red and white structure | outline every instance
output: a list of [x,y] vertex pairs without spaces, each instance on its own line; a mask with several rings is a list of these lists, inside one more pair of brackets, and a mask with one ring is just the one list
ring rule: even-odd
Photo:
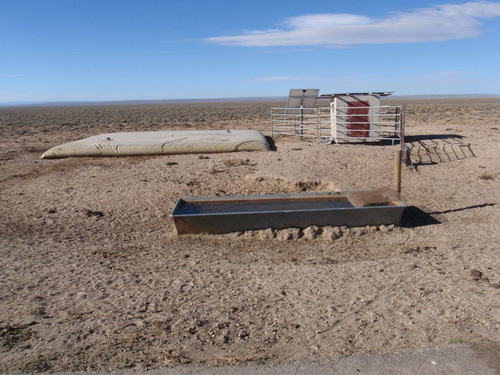
[[271,130],[272,136],[298,136],[304,140],[327,143],[344,143],[390,141],[394,144],[396,142],[402,142],[404,137],[404,107],[393,105],[381,105],[381,97],[390,96],[390,92],[345,93],[316,96],[319,90],[315,89],[299,90],[290,90],[289,100],[286,107],[273,107],[271,113]]

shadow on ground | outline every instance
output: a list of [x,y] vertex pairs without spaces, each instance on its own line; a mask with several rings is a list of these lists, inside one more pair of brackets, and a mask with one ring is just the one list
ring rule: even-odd
[[441,222],[436,219],[428,213],[415,206],[410,206],[405,208],[401,221],[401,227],[410,228],[425,226],[429,225],[440,224]]
[[428,213],[415,206],[410,206],[405,208],[401,221],[401,227],[412,228],[424,226],[438,224],[442,223],[432,215],[439,215],[457,212],[474,209],[487,207],[496,205],[496,203],[484,203],[470,206],[447,210],[430,212]]

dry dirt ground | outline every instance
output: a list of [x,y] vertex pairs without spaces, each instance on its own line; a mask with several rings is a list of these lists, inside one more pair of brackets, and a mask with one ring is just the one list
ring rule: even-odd
[[388,352],[406,349],[447,346],[465,342],[479,344],[500,340],[500,145],[500,99],[455,99],[451,100],[405,101],[408,139],[416,169],[403,169],[403,196],[408,205],[401,227],[315,228],[245,232],[222,235],[177,235],[170,214],[179,197],[364,189],[392,186],[394,152],[398,145],[326,145],[276,138],[276,151],[146,157],[41,159],[39,155],[52,146],[97,134],[118,131],[185,129],[257,129],[270,136],[270,107],[277,103],[230,103],[0,109],[0,371],[13,372],[138,368],[185,365],[214,366],[243,363],[277,363],[364,352]]

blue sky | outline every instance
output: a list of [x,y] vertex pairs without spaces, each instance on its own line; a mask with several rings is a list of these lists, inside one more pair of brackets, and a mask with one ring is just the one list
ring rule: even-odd
[[369,91],[394,91],[400,95],[425,94],[500,94],[500,1],[409,1],[381,0],[377,1],[255,0],[249,1],[227,0],[175,0],[0,0],[0,102],[135,100],[275,96],[287,96],[290,88],[319,88],[321,93]]

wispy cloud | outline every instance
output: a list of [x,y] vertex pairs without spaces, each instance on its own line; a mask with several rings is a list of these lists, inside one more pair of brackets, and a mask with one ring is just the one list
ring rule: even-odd
[[477,1],[461,4],[443,4],[428,8],[422,8],[407,12],[395,12],[384,18],[374,18],[362,15],[329,13],[325,14],[308,14],[287,19],[280,27],[266,30],[256,30],[240,35],[213,37],[204,39],[209,42],[224,45],[269,47],[274,46],[348,45],[365,44],[409,43],[418,42],[443,41],[477,37],[482,33],[480,19],[486,19],[500,16],[500,2]]

